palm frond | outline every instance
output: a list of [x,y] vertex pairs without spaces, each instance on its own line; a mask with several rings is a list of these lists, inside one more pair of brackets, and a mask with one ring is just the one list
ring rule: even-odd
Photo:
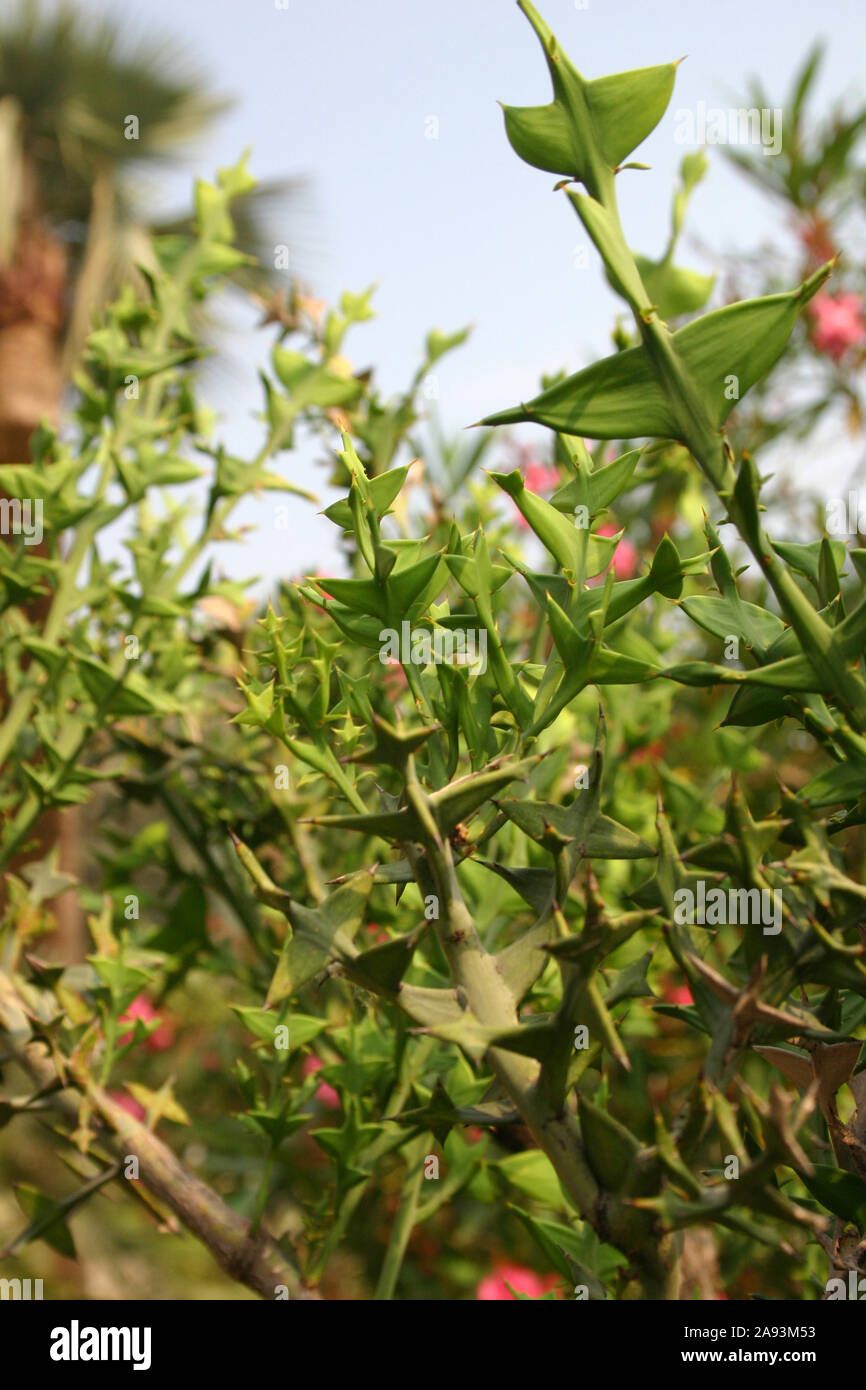
[[134,35],[107,16],[88,20],[69,3],[47,12],[39,0],[20,0],[15,10],[0,26],[0,97],[13,96],[21,112],[23,150],[37,172],[41,207],[53,222],[87,221],[92,182],[99,170],[167,156],[176,145],[202,132],[232,102],[212,92],[206,75],[176,40],[149,34]]

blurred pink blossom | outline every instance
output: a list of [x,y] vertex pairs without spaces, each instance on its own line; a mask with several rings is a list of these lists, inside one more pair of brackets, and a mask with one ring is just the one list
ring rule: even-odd
[[863,299],[859,294],[844,293],[834,296],[819,292],[810,303],[809,309],[813,319],[813,341],[816,348],[838,362],[849,347],[863,345],[866,341],[866,324],[863,317]]
[[476,1300],[481,1301],[505,1301],[514,1299],[514,1294],[509,1290],[508,1285],[517,1292],[537,1299],[557,1283],[555,1275],[543,1277],[530,1268],[506,1264],[498,1266],[480,1281],[476,1290]]
[[145,1121],[146,1113],[143,1107],[135,1098],[125,1091],[108,1091],[109,1099],[135,1119],[139,1121]]
[[693,997],[690,988],[686,985],[671,985],[665,991],[663,998],[666,1003],[683,1006],[688,1006],[694,1003]]
[[[623,538],[615,548],[612,562],[615,576],[619,580],[626,580],[634,577],[637,569],[639,557],[637,550],[627,539]],[[598,529],[596,534],[603,537],[609,537],[617,534],[619,528],[612,523],[606,523]]]
[[535,493],[539,493],[555,490],[559,484],[559,475],[556,468],[535,462],[531,462],[524,468],[524,483],[529,490]]
[[[160,1018],[146,994],[141,994],[129,1005],[119,1019],[120,1023],[134,1023],[137,1018],[146,1024]],[[174,1031],[170,1024],[161,1020],[159,1026],[148,1036],[143,1045],[148,1052],[159,1052],[165,1050],[171,1046],[174,1040]],[[132,1041],[134,1034],[131,1030],[119,1037],[119,1045],[125,1046]]]
[[[338,1093],[328,1082],[322,1081],[315,1092],[315,1099],[326,1109],[339,1109],[341,1104]],[[322,1060],[313,1054],[304,1059],[301,1075],[305,1078],[320,1071],[323,1065]]]

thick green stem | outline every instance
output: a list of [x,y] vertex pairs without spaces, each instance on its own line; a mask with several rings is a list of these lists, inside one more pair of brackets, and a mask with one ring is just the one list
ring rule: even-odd
[[[439,935],[453,979],[469,1010],[481,1024],[508,1031],[518,1025],[516,1004],[493,956],[483,949],[459,887],[449,844],[428,836],[426,848],[441,904]],[[585,1160],[576,1122],[570,1113],[555,1114],[539,1090],[540,1065],[534,1059],[493,1047],[486,1055],[492,1070],[502,1083],[540,1147],[548,1155],[564,1187],[582,1215],[592,1221],[599,1194],[597,1183]],[[410,785],[410,797],[419,798],[421,789]]]
[[[746,541],[818,675],[836,694],[857,733],[866,732],[866,686],[860,677],[835,660],[832,649],[833,631],[821,618],[773,550],[772,542],[738,495],[732,455],[722,432],[714,426],[683,360],[676,352],[672,335],[651,304],[621,229],[614,181],[612,177],[590,190],[607,212],[616,243],[616,260],[631,267],[627,286],[616,276],[622,295],[631,308],[638,330],[669,400],[683,440],[728,511],[728,515]],[[610,273],[614,273],[612,249],[596,237],[592,238]]]

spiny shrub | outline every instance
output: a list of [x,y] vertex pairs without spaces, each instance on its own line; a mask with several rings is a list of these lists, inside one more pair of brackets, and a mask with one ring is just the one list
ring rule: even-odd
[[[527,0],[521,0],[549,64],[553,102],[505,111],[506,134],[520,158],[557,177],[634,322],[614,354],[483,422],[489,428],[532,421],[552,432],[543,498],[520,469],[476,478],[474,466],[491,442],[425,470],[394,460],[415,425],[414,397],[431,362],[461,339],[430,335],[425,363],[404,397],[388,404],[334,358],[349,319],[368,316],[367,298],[349,297],[305,354],[277,346],[267,392],[269,444],[250,466],[205,443],[217,465],[201,540],[169,567],[160,527],[133,546],[139,589],[93,557],[87,591],[73,588],[107,501],[73,495],[87,460],[138,502],[152,470],[198,433],[187,379],[175,370],[189,351],[172,273],[200,284],[202,243],[170,250],[149,307],[125,299],[92,341],[79,458],[46,437],[37,485],[68,508],[78,558],[27,560],[58,609],[40,636],[18,614],[4,650],[13,701],[0,734],[27,759],[4,779],[5,847],[20,844],[39,809],[107,774],[98,757],[124,748],[140,770],[135,790],[185,831],[196,866],[156,854],[173,906],[157,932],[123,919],[124,892],[154,862],[146,834],[126,843],[107,875],[87,973],[59,970],[23,953],[40,900],[13,883],[0,1019],[43,1096],[61,1081],[68,1132],[107,1183],[117,1176],[117,1153],[139,1156],[142,1186],[205,1240],[230,1273],[270,1297],[305,1295],[320,1285],[365,1213],[375,1209],[387,1249],[364,1253],[377,1297],[461,1289],[461,1273],[420,1276],[419,1227],[484,1232],[495,1265],[499,1222],[571,1298],[679,1298],[694,1228],[712,1228],[725,1274],[757,1260],[781,1296],[817,1297],[861,1265],[866,1226],[866,1072],[858,1070],[866,1011],[864,890],[857,878],[866,776],[866,552],[831,539],[772,541],[762,520],[764,479],[724,432],[729,412],[781,357],[800,312],[832,273],[828,263],[791,291],[734,303],[669,327],[704,307],[712,281],[630,250],[617,209],[617,179],[671,100],[675,64],[585,81]],[[305,411],[344,435],[333,465],[346,493],[325,512],[342,534],[349,574],[284,584],[256,627],[246,630],[233,726],[214,720],[208,691],[228,689],[228,670],[207,676],[187,619],[196,595],[178,583],[243,491],[272,484],[263,467]],[[152,1131],[158,1120],[187,1121],[171,1087],[134,1087],[147,1128],[108,1092],[124,1053],[124,1013],[145,987],[182,991],[201,970],[230,977],[247,1046],[232,1068],[250,1155],[242,1216],[187,1173]],[[113,407],[130,355],[154,377],[149,407]],[[247,929],[235,954],[208,933],[205,904],[216,901]],[[143,623],[148,670],[133,677],[111,642]],[[818,770],[795,788],[772,774],[806,746]],[[675,233],[704,161],[688,155],[675,201]],[[311,1103],[340,1110],[339,1122],[310,1129]],[[7,1119],[34,1103],[12,1098]]]

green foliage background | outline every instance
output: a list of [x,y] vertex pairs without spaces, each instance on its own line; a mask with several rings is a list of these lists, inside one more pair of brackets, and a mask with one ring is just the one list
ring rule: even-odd
[[[792,339],[787,362],[818,361],[806,307],[834,269],[805,260],[800,286],[701,314],[714,282],[673,264],[688,198],[704,172],[702,155],[684,159],[667,253],[657,264],[630,252],[615,206],[619,169],[657,123],[672,93],[674,66],[585,81],[526,2],[551,72],[553,104],[505,111],[506,133],[519,156],[558,177],[635,324],[617,329],[613,355],[491,419],[467,447],[423,431],[419,388],[434,364],[467,336],[432,332],[404,395],[385,401],[345,355],[372,310],[369,293],[348,294],[322,316],[298,290],[263,375],[262,447],[252,460],[232,456],[197,397],[194,311],[250,258],[236,249],[231,207],[253,187],[245,162],[196,187],[196,231],[157,237],[144,293],[124,290],[88,340],[71,432],[39,431],[31,464],[0,469],[7,495],[44,499],[48,548],[41,556],[15,538],[0,572],[3,690],[0,864],[9,868],[51,806],[86,805],[90,855],[78,890],[93,944],[86,962],[51,958],[52,901],[67,884],[50,858],[11,873],[0,942],[4,1160],[19,1206],[3,1198],[3,1275],[43,1274],[54,1296],[244,1297],[263,1282],[219,1273],[158,1185],[127,1181],[113,1166],[143,1135],[118,1100],[125,1087],[157,1134],[286,1265],[291,1297],[466,1298],[500,1265],[529,1265],[551,1281],[547,1297],[719,1297],[817,1298],[865,1234],[863,800],[866,793],[865,550],[812,530],[769,540],[761,511],[772,490],[754,460],[779,431],[762,386]],[[249,492],[300,493],[289,472],[300,431],[312,432],[345,497],[326,511],[343,536],[347,574],[282,584],[259,615],[239,585],[215,580],[209,557]],[[817,154],[789,142],[782,186],[804,224],[844,216],[856,142],[829,128]],[[784,930],[678,924],[674,893],[698,883],[783,892]],[[381,633],[407,620],[415,631],[474,630],[487,640],[487,670],[380,662]],[[492,428],[521,421],[548,426],[538,452],[558,480],[545,500],[508,461],[512,443]],[[839,398],[855,411],[862,351],[835,365],[826,393],[791,424],[803,436]],[[121,1022],[143,993],[174,1034],[163,1051],[153,1024]],[[101,554],[100,534],[122,517],[131,524],[124,565]],[[65,1082],[66,1103],[29,1067],[27,1045]],[[636,574],[619,578],[613,557],[623,534],[636,549]],[[796,83],[792,119],[801,120],[813,58]],[[831,174],[807,184],[797,158]],[[837,272],[851,290],[863,279],[855,264]]]

